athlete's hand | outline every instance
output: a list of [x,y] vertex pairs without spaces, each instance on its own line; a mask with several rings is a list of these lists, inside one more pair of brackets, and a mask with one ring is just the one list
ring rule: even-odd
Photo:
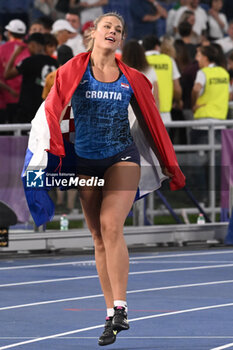
[[174,175],[168,171],[169,170],[165,167],[162,167],[162,171],[164,175],[170,178],[172,178]]

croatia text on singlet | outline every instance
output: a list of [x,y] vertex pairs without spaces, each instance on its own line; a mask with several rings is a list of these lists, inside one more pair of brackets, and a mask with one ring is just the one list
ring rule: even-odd
[[116,82],[106,83],[98,81],[92,76],[89,64],[87,69],[82,78],[82,79],[74,93],[71,101],[74,114],[75,124],[75,151],[78,156],[89,159],[103,159],[114,155],[122,151],[133,142],[130,132],[128,117],[128,106],[133,93],[132,89],[126,77],[122,74]]

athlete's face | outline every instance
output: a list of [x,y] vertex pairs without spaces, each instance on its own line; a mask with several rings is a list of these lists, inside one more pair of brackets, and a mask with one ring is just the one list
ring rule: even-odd
[[121,45],[123,33],[123,27],[121,22],[117,17],[113,16],[108,16],[110,17],[105,17],[98,23],[97,28],[97,29],[93,31],[92,36],[94,40],[94,46],[98,46],[104,48],[112,49],[114,51]]

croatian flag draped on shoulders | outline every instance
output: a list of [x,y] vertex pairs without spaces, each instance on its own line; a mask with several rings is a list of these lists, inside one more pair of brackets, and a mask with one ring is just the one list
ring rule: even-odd
[[[74,169],[68,167],[74,163],[75,153],[72,141],[74,137],[74,121],[71,108],[71,98],[80,82],[89,62],[91,52],[79,54],[57,70],[55,82],[46,100],[42,104],[33,120],[29,138],[29,142],[22,174],[22,178],[29,209],[36,225],[39,226],[51,220],[54,214],[54,205],[48,193],[50,188],[44,186],[36,188],[28,185],[28,172],[33,171],[38,171],[34,180],[47,172],[59,173],[64,171],[73,173]],[[171,190],[181,189],[185,184],[185,178],[179,167],[173,147],[165,127],[157,110],[151,90],[151,84],[143,74],[116,59],[119,68],[128,80],[134,92],[135,102],[134,111],[136,118],[130,120],[131,133],[141,156],[141,177],[137,194],[137,200],[146,194],[159,188],[163,180],[167,178],[163,173],[159,164],[163,164],[173,176],[170,181]]]

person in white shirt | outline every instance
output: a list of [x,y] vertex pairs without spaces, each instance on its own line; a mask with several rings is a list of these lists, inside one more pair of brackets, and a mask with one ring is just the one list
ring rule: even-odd
[[80,5],[81,15],[80,14],[81,22],[81,26],[83,26],[86,22],[91,21],[93,21],[98,17],[103,14],[103,11],[102,6],[107,5],[109,1],[107,0],[80,0],[79,7]]
[[193,32],[199,37],[199,41],[201,41],[201,38],[203,34],[207,29],[207,15],[204,9],[202,9],[199,5],[199,0],[188,0],[188,4],[185,6],[180,7],[180,9],[176,11],[176,16],[174,20],[174,29],[176,33],[180,22],[182,14],[186,11],[189,10],[194,12],[195,16],[195,22],[193,28]]
[[71,34],[70,38],[66,43],[66,45],[70,47],[72,50],[74,55],[76,55],[82,52],[84,52],[86,51],[84,46],[83,43],[83,38],[81,34],[80,33],[80,19],[79,12],[78,10],[74,8],[75,9],[70,9],[68,13],[66,14],[65,18],[75,30],[76,32],[72,34]]
[[228,36],[225,37],[221,39],[219,39],[215,42],[218,44],[222,47],[224,54],[228,54],[229,52],[233,50],[233,20],[229,22],[228,32]]
[[[168,11],[168,15],[166,21],[166,34],[170,35],[174,35],[174,21],[176,17],[176,12],[177,14],[178,9],[173,7]],[[180,0],[179,2],[180,6],[179,8],[187,5],[188,1],[189,0]]]
[[223,38],[228,29],[228,23],[225,14],[221,13],[220,12],[223,6],[223,1],[221,0],[212,0],[210,9],[208,12],[208,16],[209,36],[210,40],[215,40]]
[[58,42],[58,47],[62,45],[67,43],[68,40],[72,34],[76,33],[75,29],[73,28],[67,20],[63,19],[57,19],[53,24],[51,34],[53,34],[56,38]]

